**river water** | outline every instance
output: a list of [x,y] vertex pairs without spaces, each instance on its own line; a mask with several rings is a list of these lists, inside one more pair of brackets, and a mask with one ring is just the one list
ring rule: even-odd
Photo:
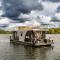
[[1,34],[0,37],[0,60],[60,60],[60,34],[57,34],[53,35],[55,34],[50,35],[46,35],[46,38],[50,38],[49,37],[54,40],[54,44],[50,47],[41,47],[37,48],[31,47],[25,47],[20,45],[16,45],[10,44],[9,37],[11,35],[5,34]]

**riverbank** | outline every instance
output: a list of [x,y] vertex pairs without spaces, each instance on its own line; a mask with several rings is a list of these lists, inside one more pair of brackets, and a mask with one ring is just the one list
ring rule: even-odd
[[11,32],[0,29],[0,34],[11,34]]
[[[60,34],[60,28],[51,28],[47,29],[50,30],[46,33],[49,34]],[[0,29],[0,34],[11,34],[13,32],[7,31]]]
[[60,34],[60,28],[50,28],[48,32],[48,34]]

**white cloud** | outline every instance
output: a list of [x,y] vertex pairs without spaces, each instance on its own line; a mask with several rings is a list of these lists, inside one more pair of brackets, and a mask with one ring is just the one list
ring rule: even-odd
[[30,18],[29,14],[24,14],[22,12],[18,18]]
[[55,16],[57,19],[60,19],[60,13],[56,13]]
[[28,26],[41,26],[41,24],[49,24],[50,25],[49,28],[51,27],[55,27],[55,26],[54,22],[50,22],[51,18],[51,16],[42,15],[40,11],[36,10],[35,11],[31,11],[31,13],[29,14],[21,14],[19,18],[24,18],[25,20],[25,18],[29,20],[30,21],[25,21],[24,24],[26,24]]
[[0,24],[8,24],[14,22],[14,21],[6,17],[0,17]]
[[29,14],[22,14],[22,17],[20,14],[20,18],[26,18],[32,21],[27,21],[26,22],[28,25],[29,23],[30,22],[31,22],[31,25],[33,21],[34,23],[34,21],[39,24],[40,23],[42,22],[48,24],[52,24],[56,26],[54,27],[58,27],[58,24],[53,23],[55,22],[50,22],[51,18],[54,16],[56,16],[58,19],[60,15],[60,13],[57,14],[56,12],[57,8],[60,4],[60,3],[55,3],[48,1],[44,1],[44,2],[41,0],[37,1],[42,4],[44,8],[45,9],[41,11],[35,10],[31,11],[31,13]]
[[0,15],[1,17],[4,13],[1,9],[0,11]]
[[26,24],[28,26],[40,26],[42,24],[38,22],[39,21],[33,20],[31,21],[27,21],[23,23]]
[[[37,2],[42,4],[44,9],[39,11],[40,10],[32,10],[30,13],[26,14],[21,13],[19,17],[17,18],[23,18],[28,20],[30,21],[26,21],[23,23],[15,23],[17,24],[13,23],[12,24],[10,23],[14,21],[10,19],[5,17],[1,18],[0,19],[0,24],[9,24],[9,28],[17,26],[28,25],[28,26],[31,25],[38,26],[36,25],[41,25],[42,22],[46,24],[56,24],[53,22],[51,23],[50,21],[52,16],[55,16],[60,19],[60,13],[56,13],[57,8],[60,4],[60,3],[55,3],[48,1],[47,0],[43,2],[42,0],[37,0],[39,1]],[[4,14],[3,10],[0,9],[0,16]],[[23,2],[28,6],[29,4],[30,6],[30,3],[31,3],[31,6],[32,6],[32,2],[28,2],[28,3]],[[11,5],[7,3],[8,6],[12,6]],[[2,6],[1,3],[0,6]],[[56,25],[58,25],[57,22]],[[30,1],[31,0],[29,0],[29,1]],[[33,1],[33,3],[34,3],[34,2]],[[23,8],[24,8],[24,7],[23,6]],[[28,8],[28,9],[29,9],[30,8]]]
[[57,9],[57,8],[60,4],[60,3],[55,3],[47,1],[46,2],[42,2],[42,4],[44,7],[45,15],[47,12],[47,15],[52,15],[52,17],[55,13]]
[[2,5],[2,0],[0,0],[0,8]]
[[34,20],[41,23],[41,22],[48,23],[49,23],[49,22],[51,19],[51,17],[49,16],[42,15],[41,12],[36,10],[37,11],[31,11],[31,13],[29,14],[21,14],[19,18],[25,18],[29,20]]
[[2,0],[0,0],[0,16],[4,14],[2,2]]

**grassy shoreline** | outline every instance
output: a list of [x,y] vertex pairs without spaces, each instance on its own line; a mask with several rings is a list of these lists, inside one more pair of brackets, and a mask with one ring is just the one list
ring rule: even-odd
[[[60,34],[60,28],[50,28],[47,34]],[[0,34],[11,34],[13,32],[5,31],[0,29]]]
[[60,34],[60,28],[50,28],[48,32],[48,34]]
[[11,32],[2,30],[0,28],[0,34],[11,34]]

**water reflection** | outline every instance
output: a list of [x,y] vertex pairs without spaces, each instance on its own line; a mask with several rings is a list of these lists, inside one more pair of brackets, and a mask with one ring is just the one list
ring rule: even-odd
[[51,60],[50,56],[51,58],[51,56],[48,55],[53,55],[51,54],[54,48],[52,47],[54,46],[48,47],[41,47],[37,48],[33,47],[28,47],[24,46],[26,47],[20,45],[16,45],[10,44],[10,52],[12,52],[8,54],[12,55],[8,57],[12,60]]
[[45,47],[37,48],[28,47],[25,47],[25,51],[24,49],[26,55],[25,55],[27,60],[29,59],[34,60],[46,60],[47,58],[47,53],[51,52],[53,50],[53,46],[49,47]]

